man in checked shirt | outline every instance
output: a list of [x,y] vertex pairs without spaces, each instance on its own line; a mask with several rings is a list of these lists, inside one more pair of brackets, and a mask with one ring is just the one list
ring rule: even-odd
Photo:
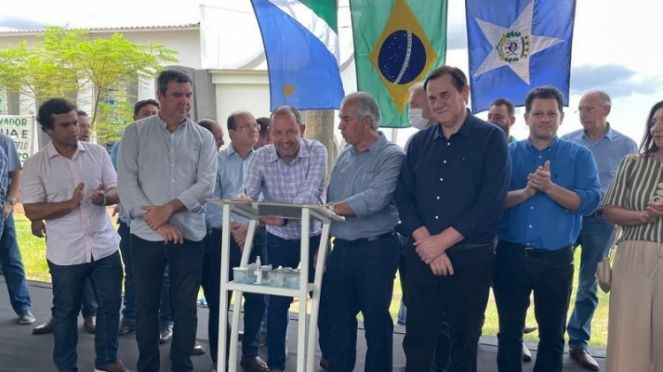
[[[327,166],[327,150],[320,142],[301,138],[305,128],[298,110],[289,106],[280,106],[271,114],[269,131],[273,143],[256,150],[243,187],[245,195],[240,198],[257,200],[261,192],[266,202],[280,202],[300,204],[323,204],[322,196]],[[274,267],[298,267],[300,258],[301,229],[300,222],[277,217],[263,217],[267,232],[266,244],[269,262]],[[285,369],[285,338],[287,329],[288,311],[293,297],[270,296],[268,311],[268,364],[271,371],[281,371]],[[312,221],[311,226],[309,246],[311,250],[309,257],[309,278],[312,278],[314,257],[320,241],[321,225],[319,221]],[[326,327],[320,327],[320,347],[324,357],[326,348]],[[325,315],[321,304],[320,322],[324,322]]]

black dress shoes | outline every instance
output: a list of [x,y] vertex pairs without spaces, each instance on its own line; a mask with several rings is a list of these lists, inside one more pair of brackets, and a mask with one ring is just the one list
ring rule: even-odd
[[128,321],[124,318],[121,322],[118,332],[120,336],[133,332],[135,329],[135,322]]
[[35,335],[45,334],[52,333],[53,331],[53,318],[50,318],[47,322],[37,325],[34,329],[33,327],[32,333]]
[[580,366],[585,369],[592,371],[599,371],[600,369],[598,364],[596,361],[586,349],[570,349],[569,354],[571,358]]
[[191,355],[201,355],[205,354],[206,350],[205,349],[201,344],[196,341],[195,342],[191,352]]
[[84,321],[83,325],[86,331],[93,334],[96,332],[96,317],[94,316],[90,316],[88,317],[84,317]]

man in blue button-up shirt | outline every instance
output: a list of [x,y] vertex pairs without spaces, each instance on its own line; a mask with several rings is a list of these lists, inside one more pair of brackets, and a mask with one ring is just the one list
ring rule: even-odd
[[400,147],[389,142],[382,133],[378,131],[380,114],[377,103],[371,95],[364,91],[345,96],[339,114],[340,121],[339,128],[348,146],[342,151],[333,169],[328,192],[328,198],[337,214],[346,216],[345,222],[332,222],[331,233],[335,238],[325,277],[330,304],[334,306],[333,311],[329,311],[330,333],[329,364],[332,370],[353,371],[355,364],[357,323],[356,316],[361,311],[365,319],[367,347],[365,371],[392,371],[392,342],[393,324],[389,311],[400,248],[399,240],[393,230],[398,221],[398,211],[392,199],[404,155]]
[[401,218],[400,233],[412,236],[414,243],[408,251],[408,298],[407,331],[403,345],[406,354],[408,371],[422,371],[430,369],[442,322],[448,321],[450,333],[450,353],[449,370],[475,371],[476,367],[477,344],[480,336],[493,268],[492,242],[496,235],[499,216],[503,206],[510,170],[505,135],[502,130],[471,115],[465,106],[470,92],[466,76],[459,68],[443,66],[431,73],[424,84],[433,117],[438,123],[419,132],[412,137],[394,196]]
[[561,371],[564,342],[563,336],[573,277],[573,254],[571,245],[576,241],[580,230],[582,216],[594,210],[599,203],[600,191],[596,166],[591,152],[585,147],[557,138],[557,131],[563,119],[563,95],[554,87],[534,88],[527,96],[525,119],[530,131],[528,139],[509,145],[513,171],[500,228],[493,285],[500,321],[498,356],[499,371],[520,371],[522,334],[530,294],[533,290],[539,331],[540,342],[534,371]]
[[[567,330],[569,337],[569,354],[578,364],[587,369],[597,371],[600,367],[587,350],[588,343],[591,336],[591,322],[598,303],[596,273],[597,264],[607,255],[614,238],[615,225],[606,222],[602,214],[602,209],[598,209],[583,217],[581,231],[577,243],[582,248],[579,275],[579,279],[574,308],[568,323]],[[598,169],[602,196],[606,193],[621,160],[628,154],[637,152],[637,144],[630,138],[612,128],[607,120],[611,107],[611,99],[605,92],[593,91],[582,96],[578,107],[579,117],[583,128],[561,137],[589,148],[594,156]]]
[[[258,138],[259,127],[253,115],[249,112],[242,111],[231,114],[227,120],[227,129],[232,142],[218,154],[218,166],[215,185],[214,199],[232,199],[237,197],[246,176]],[[206,223],[208,230],[204,242],[203,270],[202,285],[209,308],[208,330],[212,360],[215,366],[218,360],[217,352],[218,344],[219,310],[222,228],[223,221],[221,208],[209,202],[206,206]],[[268,371],[267,365],[258,355],[258,332],[265,307],[264,296],[259,294],[244,292],[244,333],[242,341],[242,357],[239,363],[253,372]],[[248,228],[248,220],[240,215],[232,214],[230,223],[232,238],[230,242],[229,267],[239,267]],[[250,258],[250,262],[254,262],[264,249],[265,242],[264,229],[255,232]],[[231,270],[229,279],[233,280],[233,271]]]

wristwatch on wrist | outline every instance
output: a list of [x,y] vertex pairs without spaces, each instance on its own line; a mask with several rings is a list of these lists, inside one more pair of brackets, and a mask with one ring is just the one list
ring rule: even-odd
[[17,200],[16,197],[12,196],[11,196],[7,198],[7,200],[12,207],[16,205],[17,204]]

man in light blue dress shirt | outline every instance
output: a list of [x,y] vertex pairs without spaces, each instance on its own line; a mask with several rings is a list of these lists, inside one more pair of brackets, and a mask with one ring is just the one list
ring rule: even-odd
[[333,304],[333,311],[329,310],[330,338],[329,367],[333,371],[351,371],[355,368],[357,323],[356,317],[360,311],[364,318],[367,347],[365,362],[365,371],[392,371],[392,346],[393,323],[389,310],[393,288],[393,282],[399,259],[400,242],[394,230],[398,220],[398,212],[392,197],[405,155],[400,147],[388,141],[382,133],[378,131],[380,115],[377,103],[371,95],[365,92],[351,93],[343,99],[339,114],[340,121],[339,128],[348,145],[341,153],[333,169],[328,192],[328,199],[336,213],[346,217],[345,221],[332,223],[331,234],[334,238],[334,248],[329,258],[325,279],[328,290],[329,304]]
[[[595,276],[597,265],[607,254],[614,239],[615,225],[606,222],[602,214],[602,209],[597,209],[583,218],[581,231],[577,243],[582,248],[578,285],[574,309],[568,322],[567,331],[569,338],[569,353],[572,359],[582,367],[589,370],[599,371],[598,364],[587,350],[591,334],[591,323],[594,312],[598,304],[597,283]],[[579,102],[578,111],[583,128],[561,137],[567,140],[585,146],[593,153],[598,169],[602,196],[606,193],[619,164],[625,155],[637,152],[637,145],[632,139],[611,128],[607,120],[611,107],[611,98],[603,91],[592,91],[585,94]]]
[[164,269],[168,265],[172,301],[174,328],[170,354],[172,372],[190,371],[194,368],[189,355],[194,345],[197,325],[196,304],[202,270],[203,240],[205,236],[204,205],[212,195],[217,165],[217,152],[212,134],[204,128],[189,119],[193,92],[191,77],[177,70],[166,70],[159,74],[157,97],[161,106],[159,114],[128,126],[121,141],[118,165],[118,187],[122,204],[131,217],[130,232],[136,294],[136,337],[139,349],[138,370],[155,371],[160,369],[158,312]]
[[[238,196],[245,178],[254,152],[253,148],[258,141],[259,126],[250,112],[235,112],[228,117],[227,124],[228,133],[232,142],[218,154],[218,166],[214,194],[214,199],[233,199]],[[210,202],[206,206],[206,223],[208,230],[204,242],[203,271],[202,284],[209,309],[208,331],[212,361],[216,367],[217,358],[220,300],[220,271],[222,227],[222,209]],[[268,372],[267,364],[258,356],[258,332],[265,307],[264,296],[259,294],[244,292],[244,332],[242,340],[242,357],[239,363],[251,372]],[[232,214],[229,260],[230,268],[239,266],[248,228],[248,220],[240,215]],[[262,252],[265,242],[263,229],[255,232],[250,260],[253,263]],[[233,280],[233,272],[231,268],[229,280]],[[229,343],[227,343],[226,354],[229,349]]]

